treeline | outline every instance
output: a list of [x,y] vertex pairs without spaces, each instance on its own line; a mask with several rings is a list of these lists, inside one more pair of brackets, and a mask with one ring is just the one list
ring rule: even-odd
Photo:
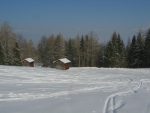
[[3,24],[0,28],[0,64],[3,65],[22,65],[22,60],[28,57],[35,59],[35,61],[43,65],[44,66],[48,66],[53,67],[53,62],[59,59],[65,57],[72,61],[71,65],[74,67],[116,67],[139,68],[146,68],[150,67],[150,29],[145,33],[140,33],[140,32],[136,35],[133,36],[128,42],[128,44],[124,44],[124,42],[121,38],[120,34],[115,32],[112,34],[111,38],[106,44],[100,43],[97,36],[93,33],[92,32],[88,34],[84,35],[79,35],[73,38],[66,39],[62,34],[54,35],[52,35],[48,37],[43,36],[37,45],[38,46],[34,46],[32,40],[27,40],[20,35],[18,35],[12,31],[11,27],[7,24]]
[[105,45],[103,51],[100,56],[100,68],[101,66],[106,67],[120,67],[137,68],[146,68],[150,67],[150,28],[146,33],[142,34],[140,32],[132,37],[131,42],[129,39],[127,46],[125,46],[125,45],[122,39],[121,39],[119,34],[113,33],[111,40]]
[[72,66],[80,67],[87,66],[98,66],[98,55],[100,51],[100,45],[97,38],[96,39],[92,33],[89,34],[84,36],[78,36],[75,38],[71,38],[67,40],[60,34],[55,36],[53,35],[49,37],[42,37],[42,38],[38,45],[38,49],[40,61],[46,66],[53,66],[53,61],[57,60],[64,57],[68,58],[72,62]]
[[53,65],[53,61],[54,61],[60,58],[66,57],[72,61],[72,66],[79,67],[122,67],[137,68],[141,68],[150,67],[150,28],[146,33],[142,34],[140,32],[132,37],[131,42],[130,39],[127,45],[125,45],[119,33],[114,32],[112,35],[111,39],[105,44],[101,44],[96,36],[92,33],[90,33],[86,35],[78,36],[74,38],[66,39],[60,34],[56,36],[53,35],[49,37],[42,37],[42,38],[38,46],[39,57],[41,62],[46,65],[52,67]]

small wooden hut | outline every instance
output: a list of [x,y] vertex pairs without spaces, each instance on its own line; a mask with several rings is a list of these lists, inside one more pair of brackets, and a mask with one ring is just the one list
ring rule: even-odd
[[22,61],[22,62],[24,66],[34,67],[34,60],[31,58],[27,58]]
[[55,67],[55,68],[60,69],[66,70],[69,69],[71,61],[66,58],[61,58],[63,59],[59,59],[53,62]]

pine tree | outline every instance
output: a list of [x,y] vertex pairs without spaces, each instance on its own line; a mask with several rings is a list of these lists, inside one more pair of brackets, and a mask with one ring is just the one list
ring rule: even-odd
[[77,66],[77,60],[76,59],[77,55],[75,47],[75,43],[73,39],[70,38],[67,42],[66,40],[65,49],[65,55],[71,62],[72,66]]
[[22,65],[20,53],[20,50],[17,42],[16,41],[15,48],[13,50],[14,57],[14,61],[13,65],[20,66]]
[[104,61],[106,65],[106,67],[112,67],[113,65],[112,64],[111,57],[113,54],[113,48],[112,43],[113,42],[109,41],[106,46],[104,54],[104,59],[105,57]]
[[98,62],[98,67],[106,67],[107,66],[105,60],[106,62],[105,57],[106,59],[105,54],[105,47],[106,49],[105,45],[101,46],[100,45],[100,49],[98,55],[98,59],[99,57]]
[[43,65],[44,66],[48,66],[49,61],[48,60],[48,48],[47,39],[44,35],[41,39],[41,40],[38,45],[38,50],[39,58],[41,62]]
[[81,57],[80,46],[80,36],[78,34],[77,37],[75,39],[75,44],[76,56],[75,57],[77,65],[79,68],[81,66],[81,62],[79,61],[81,61]]
[[3,49],[1,45],[1,42],[0,45],[0,65],[4,65],[4,56]]
[[135,52],[136,62],[136,67],[139,68],[143,67],[144,65],[144,38],[143,40],[142,36],[140,32],[137,37],[136,46]]
[[56,36],[54,47],[54,59],[57,60],[64,57],[65,55],[65,42],[63,36],[60,34]]
[[55,37],[56,36],[52,35],[47,39],[47,48],[46,46],[47,50],[46,52],[47,54],[47,58],[46,56],[48,64],[51,68],[52,67],[55,65],[53,65],[53,61],[55,61],[54,55],[55,51],[54,52],[55,42]]
[[120,35],[115,32],[114,32],[112,36],[111,42],[110,40],[106,46],[105,55],[105,62],[106,66],[113,67],[124,67],[126,66],[126,62],[125,49],[124,44],[122,39],[121,41]]
[[131,45],[130,45],[128,53],[128,63],[129,67],[134,68],[136,67],[136,57],[135,53],[136,49],[136,36],[134,35],[132,39]]
[[146,34],[145,42],[144,51],[144,57],[145,55],[144,60],[145,58],[144,63],[145,68],[146,67],[150,67],[150,28]]
[[118,59],[119,61],[118,65],[120,66],[118,67],[126,67],[127,65],[127,58],[126,54],[125,47],[124,43],[120,36],[120,34],[118,34],[117,41],[117,46],[118,50],[117,50],[119,55]]
[[117,35],[117,34],[115,31],[112,36],[112,41],[111,39],[112,43],[111,42],[112,46],[111,44],[112,50],[112,56],[110,58],[111,62],[111,66],[114,67],[119,67],[118,63],[119,65],[119,56],[120,58],[119,54],[120,56],[118,49],[118,40],[119,42]]
[[129,56],[130,58],[129,52],[131,44],[131,39],[129,37],[128,42],[126,47],[126,51],[125,54],[126,52],[127,62],[127,66],[129,69]]
[[84,62],[85,54],[84,56],[85,52],[85,47],[84,36],[82,36],[80,42],[80,62],[82,67],[85,66],[85,60]]

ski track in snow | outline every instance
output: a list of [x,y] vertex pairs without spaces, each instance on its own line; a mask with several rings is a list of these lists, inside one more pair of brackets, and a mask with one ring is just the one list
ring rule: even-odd
[[[103,113],[119,113],[115,111],[117,111],[117,110],[123,107],[126,103],[121,100],[117,101],[117,102],[115,101],[118,96],[122,97],[126,96],[131,95],[138,92],[139,89],[145,89],[146,93],[148,91],[150,94],[149,89],[150,91],[149,86],[150,85],[143,85],[148,83],[149,84],[150,84],[150,80],[148,79],[142,79],[139,81],[139,85],[127,91],[115,93],[107,97],[107,98],[104,105]],[[150,113],[148,112],[143,112],[146,113]],[[150,97],[146,97],[144,98],[148,98]],[[148,105],[147,110],[149,107]],[[139,98],[141,96],[140,94]],[[135,102],[134,104],[136,104]],[[150,104],[150,101],[149,102]]]
[[[143,87],[150,91],[150,70],[148,69],[122,69],[112,68],[114,69],[108,68],[75,68],[71,68],[67,71],[48,68],[34,67],[36,68],[24,67],[2,66],[0,66],[0,102],[24,101],[30,101],[39,99],[52,98],[56,98],[62,96],[73,95],[77,95],[82,93],[95,92],[101,91],[107,93],[107,92],[112,93],[106,100],[104,104],[104,108],[103,113],[110,113],[109,111],[113,111],[111,113],[117,113],[116,110],[122,108],[126,103],[120,100],[118,103],[115,103],[115,100],[118,95],[126,95],[126,93],[133,92],[140,88],[144,83],[148,84]],[[93,112],[97,113],[94,109]],[[110,106],[109,108],[107,107]]]

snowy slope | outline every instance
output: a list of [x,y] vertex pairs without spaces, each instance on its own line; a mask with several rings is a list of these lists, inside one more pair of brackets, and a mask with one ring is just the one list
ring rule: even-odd
[[103,113],[130,113],[128,112],[137,113],[150,113],[150,98],[150,69],[116,69],[94,68],[72,68],[66,71],[62,70],[58,70],[49,68],[43,68],[37,67],[33,68],[27,67],[0,66],[0,113]]

